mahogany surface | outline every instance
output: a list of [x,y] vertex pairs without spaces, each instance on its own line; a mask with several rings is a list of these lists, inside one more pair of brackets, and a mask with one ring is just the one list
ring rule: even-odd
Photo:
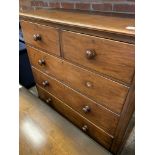
[[134,40],[135,36],[134,25],[134,19],[132,18],[114,17],[110,16],[71,12],[55,10],[44,10],[39,9],[35,10],[20,11],[20,20],[33,72],[40,98],[59,112],[84,132],[101,144],[114,154],[119,154],[129,134],[130,128],[132,127],[131,118],[134,111],[134,95],[135,49]]
[[124,34],[130,36],[134,36],[135,31],[131,29],[127,29],[128,26],[134,27],[135,23],[134,19],[132,18],[127,18],[115,17],[99,15],[94,15],[86,14],[78,12],[79,13],[72,12],[68,12],[52,10],[47,10],[40,9],[36,10],[24,10],[20,12],[20,16],[22,16],[22,18],[28,18],[37,20],[41,20],[50,22],[55,23],[59,23],[65,25],[69,25],[77,27],[83,27],[89,29],[101,31],[107,31],[113,33],[120,34],[118,33]]
[[[66,104],[72,108],[77,111],[83,116],[94,123],[95,124],[100,127],[108,133],[112,135],[114,134],[119,118],[119,116],[114,113],[113,113],[102,106],[91,100],[85,96],[75,91],[69,87],[63,84],[52,77],[50,77],[42,73],[38,70],[34,68],[31,69],[33,69],[33,73],[36,81],[39,86],[42,87],[49,92],[58,98]],[[86,113],[84,113],[82,109],[86,106],[86,105],[90,107],[90,111]],[[49,83],[50,84],[46,87],[43,87],[42,82],[45,81],[46,79]]]
[[[59,34],[57,29],[51,27],[45,26],[39,24],[35,24],[30,22],[23,21],[21,22],[20,22],[22,27],[24,30],[24,38],[26,42],[38,48],[40,48],[47,51],[50,54],[54,54],[60,56],[60,51],[59,38]],[[36,35],[34,34],[39,34],[41,36],[41,40],[36,41],[33,39],[33,35]]]
[[[85,66],[93,70],[95,70],[99,72],[123,81],[131,84],[134,72],[134,45],[116,41],[111,40],[92,36],[87,35],[83,34],[65,31],[63,31],[62,34],[62,49],[64,54],[64,58],[71,61],[78,63],[83,66]],[[89,60],[86,56],[86,51],[88,50],[96,52],[94,58],[90,59]]]
[[[29,57],[32,65],[33,66],[49,75],[54,77],[75,89],[86,95],[92,99],[103,105],[113,111],[117,113],[120,113],[125,100],[126,96],[128,92],[128,87],[124,86],[120,84],[91,72],[83,69],[64,60],[51,55],[49,55],[45,53],[35,49],[28,46],[27,45],[28,53]],[[45,65],[41,66],[38,64],[38,60],[41,60],[39,59],[44,59],[45,61]],[[86,86],[87,82],[89,82],[93,85],[90,87]]]

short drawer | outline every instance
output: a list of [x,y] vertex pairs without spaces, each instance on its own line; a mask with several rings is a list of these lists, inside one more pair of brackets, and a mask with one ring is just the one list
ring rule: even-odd
[[[98,104],[81,94],[63,84],[52,77],[50,77],[34,68],[33,69],[33,73],[37,84],[42,87],[49,92],[65,103],[83,116],[101,128],[105,131],[112,135],[114,135],[115,130],[119,119],[118,115],[115,114],[106,109],[102,106]],[[47,85],[45,85],[45,82],[47,82]]]
[[29,22],[25,21],[21,21],[21,24],[25,41],[25,42],[30,44],[45,51],[50,54],[54,54],[59,56],[60,54],[59,36],[58,30],[54,28],[42,25]]
[[67,118],[74,124],[77,126],[87,134],[93,138],[104,146],[108,149],[109,149],[112,143],[113,137],[112,137],[107,134],[102,130],[97,127],[86,119],[84,118],[71,108],[69,107],[64,103],[60,100],[58,99],[54,96],[43,89],[41,87],[37,86],[38,94],[39,92],[39,97],[46,102],[47,100],[49,101],[48,104],[50,105]]
[[64,31],[62,33],[62,47],[65,60],[66,59],[79,64],[83,66],[87,67],[101,73],[102,74],[107,75],[112,77],[130,84],[132,80],[134,72],[134,45],[125,43],[97,37],[81,34],[72,32]]
[[112,81],[97,74],[91,72],[87,70],[81,68],[61,59],[32,48],[28,47],[28,52],[32,66],[42,71],[47,74],[55,77],[60,81],[71,87],[76,90],[82,93],[98,103],[103,105],[113,111],[117,113],[120,113],[126,97],[129,88],[123,85],[116,82]]

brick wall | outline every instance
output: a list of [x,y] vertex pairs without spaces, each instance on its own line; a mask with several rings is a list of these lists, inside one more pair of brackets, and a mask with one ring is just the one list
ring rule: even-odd
[[135,12],[135,0],[20,0],[20,8],[25,9],[30,7],[33,8],[50,8],[67,9],[80,10],[91,11],[108,12],[131,14],[134,14]]

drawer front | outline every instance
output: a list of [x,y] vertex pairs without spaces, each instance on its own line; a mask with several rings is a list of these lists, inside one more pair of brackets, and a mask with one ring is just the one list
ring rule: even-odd
[[69,107],[61,101],[52,95],[47,92],[43,89],[41,87],[37,86],[37,89],[39,93],[39,97],[43,100],[46,101],[46,100],[50,100],[50,102],[48,102],[48,104],[55,108],[55,109],[66,117],[73,123],[81,129],[87,134],[89,135],[97,141],[103,145],[108,149],[110,148],[113,138],[107,134],[102,130],[98,128],[93,124],[84,118],[76,112],[71,108]]
[[60,54],[59,36],[58,30],[54,28],[37,24],[32,23],[30,22],[22,21],[21,24],[25,41],[25,42],[30,44],[38,48],[42,49],[48,53],[50,54],[54,54],[59,56]]
[[[58,80],[63,82],[74,89],[79,91],[100,104],[101,104],[107,107],[111,110],[117,113],[120,113],[125,100],[126,96],[128,92],[128,88],[118,83],[112,81],[108,79],[93,73],[76,66],[63,60],[35,49],[33,48],[27,47],[31,63],[34,67],[44,72],[49,75],[56,77]],[[37,62],[43,61],[46,62],[42,65],[41,65]]]
[[134,71],[134,45],[129,44],[110,40],[81,34],[76,33],[72,32],[63,31],[62,34],[62,43],[64,58],[94,70],[104,74],[115,78],[119,80],[121,80],[127,83],[130,83],[133,77]]
[[[84,117],[91,121],[95,124],[100,127],[105,131],[112,135],[114,135],[115,130],[118,122],[119,117],[115,114],[106,109],[102,106],[94,102],[86,97],[82,95],[70,88],[61,83],[55,79],[44,74],[37,70],[38,69],[33,68],[33,72],[35,79],[36,83],[52,94],[65,103],[78,112]],[[49,83],[45,86],[46,85],[43,85],[46,80]]]

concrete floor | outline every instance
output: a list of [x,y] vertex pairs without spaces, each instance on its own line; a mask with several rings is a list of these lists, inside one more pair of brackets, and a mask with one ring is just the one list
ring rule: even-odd
[[[135,155],[135,128],[133,128],[132,132],[130,134],[129,138],[128,138],[124,147],[121,153],[121,155]],[[33,94],[33,95],[38,96],[37,90],[36,87],[33,87],[28,90]],[[105,154],[103,155],[113,155],[105,149]],[[134,116],[133,114],[133,118],[134,120]]]
[[121,154],[122,155],[135,155],[135,129],[134,127],[127,141],[126,142],[125,146]]

